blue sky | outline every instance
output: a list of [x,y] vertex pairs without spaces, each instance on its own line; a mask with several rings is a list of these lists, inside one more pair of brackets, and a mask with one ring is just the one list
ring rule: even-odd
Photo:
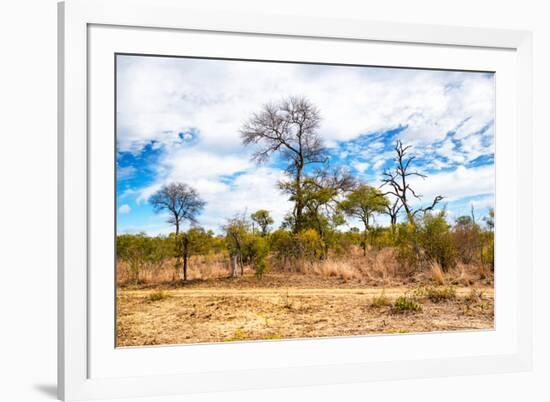
[[[143,231],[152,235],[169,233],[172,229],[163,214],[155,214],[148,201],[151,195],[165,183],[176,181],[187,183],[196,189],[207,203],[199,219],[200,225],[218,232],[225,219],[245,210],[250,213],[258,209],[269,209],[278,224],[291,205],[275,185],[283,176],[278,158],[260,166],[250,161],[252,148],[242,146],[238,128],[265,103],[277,101],[289,95],[305,96],[319,108],[322,119],[319,133],[330,154],[330,165],[348,167],[357,177],[371,185],[379,186],[382,172],[392,165],[394,144],[397,139],[411,145],[417,169],[428,176],[425,180],[414,178],[413,188],[424,197],[420,203],[429,204],[435,195],[443,194],[450,219],[470,213],[471,204],[480,218],[494,203],[494,76],[489,73],[479,73],[380,68],[132,56],[117,56],[117,233],[132,233]],[[377,222],[384,225],[386,220],[382,215]]]

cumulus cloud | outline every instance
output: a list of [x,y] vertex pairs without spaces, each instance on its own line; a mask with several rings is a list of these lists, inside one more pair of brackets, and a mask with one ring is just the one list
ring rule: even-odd
[[491,165],[469,168],[461,166],[452,171],[441,172],[430,175],[426,179],[416,176],[411,176],[410,181],[411,186],[417,193],[422,195],[424,203],[431,203],[435,196],[440,195],[444,196],[446,202],[458,200],[458,199],[480,195],[494,194],[495,185],[494,166]]
[[[399,136],[405,143],[413,145],[412,153],[430,161],[430,170],[437,171],[426,180],[414,182],[414,187],[428,199],[438,193],[450,200],[477,194],[493,193],[494,166],[467,167],[475,158],[494,153],[494,83],[492,74],[418,70],[310,65],[130,56],[117,56],[117,149],[122,154],[141,155],[148,147],[160,153],[152,166],[153,180],[121,191],[120,199],[132,198],[142,207],[162,185],[172,181],[182,181],[194,187],[208,203],[200,219],[203,226],[216,230],[225,218],[244,210],[269,209],[278,223],[291,207],[287,197],[278,190],[277,183],[284,175],[274,164],[258,167],[250,161],[250,149],[243,148],[239,135],[240,126],[263,104],[279,100],[290,95],[304,95],[319,108],[322,118],[320,133],[326,145],[360,174],[379,174],[385,163],[393,158],[393,152],[376,134],[399,128]],[[346,149],[338,148],[339,144],[352,141],[361,136],[373,137],[366,147],[348,145]],[[117,174],[122,178],[139,176],[134,167],[126,166],[118,169]]]
[[436,71],[311,65],[130,56],[119,56],[117,81],[119,148],[124,151],[137,151],[150,141],[170,142],[176,133],[194,129],[199,129],[203,146],[226,151],[240,147],[238,131],[245,120],[263,104],[291,95],[305,95],[319,107],[323,119],[320,133],[328,144],[352,139],[361,134],[405,126],[404,140],[416,143],[429,143],[444,138],[447,132],[457,129],[457,135],[464,137],[479,130],[494,117],[494,89],[492,76],[484,74]]

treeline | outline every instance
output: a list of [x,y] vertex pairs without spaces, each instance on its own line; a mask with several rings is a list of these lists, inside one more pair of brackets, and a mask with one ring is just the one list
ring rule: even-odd
[[[274,222],[268,210],[259,210],[250,215],[242,214],[229,218],[222,227],[224,235],[216,236],[198,226],[198,217],[206,204],[196,190],[184,183],[169,183],[149,199],[156,212],[169,212],[169,221],[176,229],[170,236],[151,238],[144,235],[120,235],[117,240],[117,257],[129,265],[137,281],[141,269],[154,268],[168,258],[175,258],[175,267],[186,281],[191,256],[212,253],[226,253],[229,259],[230,275],[243,274],[245,265],[253,267],[259,278],[272,266],[281,269],[290,269],[298,264],[345,255],[354,247],[360,247],[366,256],[369,248],[396,247],[396,257],[403,268],[412,272],[436,261],[445,272],[460,262],[493,265],[493,211],[485,219],[485,227],[481,226],[474,215],[459,217],[452,225],[447,222],[445,208],[437,213],[436,208],[444,198],[441,194],[423,206],[422,197],[411,186],[410,179],[415,176],[425,179],[426,175],[414,169],[415,156],[409,154],[410,147],[396,141],[394,165],[383,173],[380,187],[375,187],[359,180],[345,168],[331,168],[329,155],[318,133],[320,113],[306,98],[291,97],[276,104],[267,104],[244,124],[241,131],[243,145],[253,147],[253,159],[258,163],[266,163],[275,155],[285,163],[286,178],[278,183],[279,188],[293,204],[277,231],[270,230]],[[376,225],[375,218],[385,214],[390,223],[386,228]],[[193,227],[184,233],[179,229],[185,221]],[[362,227],[343,230],[358,221]]]
[[405,275],[429,267],[432,262],[437,262],[445,272],[460,263],[467,264],[479,264],[494,268],[494,238],[493,229],[494,215],[493,211],[484,219],[485,225],[479,225],[472,216],[460,216],[452,225],[448,223],[444,210],[436,213],[429,212],[416,219],[414,226],[407,222],[398,223],[393,227],[372,226],[366,233],[355,227],[345,231],[333,230],[326,232],[324,238],[313,228],[303,229],[297,233],[282,227],[272,231],[270,225],[261,226],[254,218],[259,212],[270,220],[269,212],[262,210],[248,217],[243,214],[229,219],[224,227],[224,234],[218,235],[199,227],[194,227],[177,235],[149,237],[145,233],[117,235],[117,259],[126,263],[132,282],[138,283],[143,272],[155,272],[167,264],[173,264],[176,276],[186,280],[188,269],[193,269],[191,256],[221,256],[229,262],[227,276],[243,275],[245,266],[251,267],[260,279],[268,269],[284,271],[300,271],[301,266],[328,258],[345,259],[358,248],[374,252],[387,247],[394,248],[396,257]]

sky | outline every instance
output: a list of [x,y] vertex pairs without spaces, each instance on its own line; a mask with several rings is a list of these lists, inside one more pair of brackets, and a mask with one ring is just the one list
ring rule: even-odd
[[[422,198],[416,205],[429,205],[436,195],[445,196],[440,207],[446,207],[449,222],[462,215],[469,215],[472,204],[479,220],[494,204],[494,139],[495,89],[493,73],[445,71],[350,66],[117,55],[116,193],[117,233],[167,234],[174,230],[166,221],[168,215],[155,212],[149,202],[150,197],[166,183],[182,182],[194,187],[207,204],[198,219],[199,225],[219,233],[226,219],[240,213],[266,209],[270,211],[277,227],[292,205],[277,187],[277,182],[284,177],[282,161],[275,156],[261,166],[250,160],[254,147],[242,145],[239,130],[246,121],[265,104],[279,101],[290,96],[303,96],[318,107],[321,117],[319,133],[329,154],[331,167],[347,167],[360,181],[379,187],[383,171],[393,166],[395,141],[399,139],[406,145],[411,145],[410,154],[415,155],[414,168],[428,178],[411,177],[411,185]],[[388,218],[378,216],[376,222],[385,225]],[[347,227],[359,225],[351,221]]]

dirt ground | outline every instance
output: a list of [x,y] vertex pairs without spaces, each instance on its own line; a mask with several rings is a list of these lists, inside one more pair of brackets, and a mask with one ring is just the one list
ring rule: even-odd
[[[117,289],[117,347],[132,346],[300,338],[461,330],[490,329],[494,327],[494,299],[492,286],[454,287],[457,296],[435,302],[419,293],[416,284],[387,287],[370,287],[333,278],[312,277],[300,274],[270,274],[259,280],[251,275],[231,279],[199,280],[176,286],[123,287]],[[421,307],[420,311],[398,312],[393,305],[397,297],[409,294]]]

